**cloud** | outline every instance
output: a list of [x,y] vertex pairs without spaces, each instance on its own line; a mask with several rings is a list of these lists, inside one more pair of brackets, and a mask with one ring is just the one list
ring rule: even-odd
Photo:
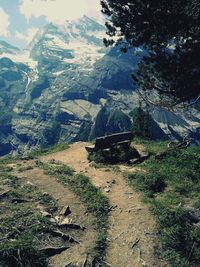
[[31,42],[34,36],[38,30],[37,28],[31,27],[33,28],[28,28],[25,34],[22,33],[18,31],[16,31],[15,37],[20,40],[23,40],[27,42]]
[[1,8],[0,9],[0,36],[8,37],[9,35],[8,26],[9,28],[10,23],[8,14]]
[[92,17],[98,20],[102,20],[102,16],[100,11],[101,9],[100,4],[100,0],[21,0],[20,11],[25,17],[28,21],[32,17],[38,18],[43,15],[47,21],[52,22],[59,24],[63,23],[67,20],[73,20],[81,17],[85,15]]

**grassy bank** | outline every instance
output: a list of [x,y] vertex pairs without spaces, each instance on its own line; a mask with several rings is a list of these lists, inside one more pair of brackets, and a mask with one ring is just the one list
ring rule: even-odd
[[165,256],[172,266],[177,267],[194,267],[199,266],[200,258],[200,173],[200,147],[189,148],[177,151],[172,151],[162,160],[155,160],[154,155],[165,148],[167,143],[157,142],[140,141],[151,155],[150,159],[139,166],[147,171],[139,174],[129,174],[127,178],[131,186],[143,193],[144,199],[146,201],[152,205],[152,209],[157,219],[160,231],[160,238],[165,252]]
[[38,166],[44,169],[49,175],[53,175],[55,177],[64,185],[70,188],[74,192],[75,192],[80,199],[86,204],[88,212],[90,212],[95,218],[96,229],[98,234],[95,247],[93,253],[92,251],[93,256],[98,262],[102,261],[104,256],[107,243],[107,236],[108,218],[109,206],[108,199],[102,194],[100,190],[95,187],[90,181],[88,177],[82,174],[75,174],[73,170],[69,167],[61,163],[53,161],[47,162],[49,163],[44,163],[38,162]]
[[36,187],[31,184],[23,183],[23,180],[11,174],[12,168],[4,164],[6,163],[0,163],[0,201],[1,205],[0,210],[0,266],[14,267],[13,266],[19,267],[36,266],[36,267],[43,266],[48,266],[48,259],[40,250],[46,243],[48,238],[45,234],[45,232],[54,228],[51,222],[41,214],[37,207],[38,203],[47,212],[54,213],[57,209],[57,205],[55,200],[48,195],[45,195]]
[[59,143],[61,144],[57,144],[50,146],[49,146],[45,148],[41,148],[30,151],[24,152],[24,154],[20,154],[16,156],[11,155],[3,156],[5,157],[0,157],[0,164],[4,164],[11,163],[21,160],[28,160],[35,159],[41,156],[50,155],[48,154],[55,153],[61,151],[62,151],[69,148],[69,144],[67,143]]

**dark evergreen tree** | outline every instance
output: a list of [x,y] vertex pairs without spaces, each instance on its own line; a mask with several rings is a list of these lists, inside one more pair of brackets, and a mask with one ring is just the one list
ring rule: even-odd
[[151,134],[150,133],[150,118],[149,114],[143,111],[141,107],[137,108],[135,108],[131,113],[131,115],[133,119],[133,123],[132,130],[135,136],[140,137],[146,138],[150,138]]
[[[104,41],[106,45],[115,43],[123,45],[123,51],[133,46],[141,46],[148,51],[148,54],[139,65],[137,71],[133,75],[133,79],[139,86],[139,90],[144,100],[152,104],[170,107],[180,103],[190,102],[198,102],[200,91],[200,30],[200,4],[199,0],[127,0],[120,0],[116,1],[108,0],[101,0],[102,11],[108,18],[106,25],[108,30],[107,33],[111,38]],[[117,41],[112,39],[113,36],[118,37]]]

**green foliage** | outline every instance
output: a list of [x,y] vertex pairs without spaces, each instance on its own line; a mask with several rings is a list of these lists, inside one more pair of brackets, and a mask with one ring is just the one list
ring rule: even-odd
[[45,147],[47,148],[43,148],[36,150],[35,150],[27,154],[29,155],[26,155],[31,158],[29,159],[33,159],[33,158],[41,156],[46,155],[53,153],[59,152],[60,151],[65,150],[69,148],[69,144],[67,143],[61,143],[53,145],[49,146]]
[[20,204],[20,206],[10,206],[10,213],[4,215],[4,217],[0,222],[0,236],[4,242],[0,241],[0,262],[1,266],[40,266],[47,266],[47,259],[39,251],[40,246],[39,239],[41,239],[43,232],[51,227],[52,227],[51,223],[46,219],[35,213],[32,207],[31,207],[26,204]]
[[10,242],[6,242],[5,244],[1,245],[0,246],[0,265],[2,266],[11,267],[15,266],[16,267],[28,267],[26,266],[43,267],[48,266],[48,264],[46,258],[38,251],[34,236],[27,235],[23,235],[19,240],[17,240]]
[[111,148],[113,149],[109,151],[107,150],[101,150],[94,152],[93,152],[88,155],[88,159],[91,161],[93,161],[96,163],[111,164],[124,163],[128,163],[131,159],[136,158],[137,158],[140,156],[137,150],[133,147],[126,147],[120,146],[122,147],[117,147]]
[[[29,184],[23,184],[23,179],[17,177],[12,174],[12,168],[6,165],[8,163],[13,163],[10,158],[9,160],[2,160],[0,163],[0,176],[1,190],[5,190],[6,193],[1,202],[0,217],[0,266],[17,267],[25,267],[29,266],[42,267],[48,266],[48,261],[45,255],[41,255],[40,249],[43,245],[43,242],[47,242],[45,235],[45,232],[55,227],[49,220],[41,215],[36,207],[38,203],[43,206],[45,210],[52,213],[56,211],[58,208],[56,201],[49,195],[45,195],[38,190],[37,187]],[[12,202],[16,199],[23,200],[18,202]],[[9,189],[7,192],[4,187]]]
[[132,130],[134,134],[136,137],[145,138],[150,138],[150,115],[146,113],[139,107],[140,108],[135,108],[131,113],[132,118],[133,116],[133,125]]
[[157,140],[166,140],[169,138],[168,137],[155,121],[154,121],[152,117],[148,112],[149,111],[145,111],[140,107],[136,108],[129,114],[132,116],[133,120],[132,129],[131,129],[134,134],[135,137],[146,139]]
[[171,0],[167,1],[163,0],[159,1],[149,0],[142,1],[132,0],[133,1],[123,0],[116,1],[108,0],[101,0],[103,14],[106,14],[108,19],[106,23],[108,34],[111,38],[110,40],[105,40],[105,44],[109,45],[114,43],[112,36],[118,36],[118,42],[116,43],[121,45],[124,52],[130,47],[144,47],[148,52],[139,65],[138,69],[133,75],[134,82],[139,86],[142,100],[154,105],[162,105],[166,107],[170,107],[183,102],[195,100],[199,95],[199,89],[200,61],[200,29],[199,25],[200,13],[199,2],[196,0]]
[[44,164],[40,162],[38,162],[37,166],[42,166],[44,169],[48,171],[48,174],[53,175],[63,175],[72,176],[74,172],[74,170],[68,166],[66,165],[60,164],[55,161],[50,161],[50,164]]
[[[188,210],[185,206],[200,208],[200,197],[199,193],[200,187],[200,147],[195,147],[179,151],[173,150],[162,160],[158,161],[152,157],[141,165],[147,172],[136,174],[132,174],[128,175],[128,180],[130,184],[145,194],[146,198],[152,205],[154,213],[157,219],[160,231],[160,238],[162,242],[165,256],[169,261],[173,267],[197,267],[200,261],[200,227],[195,227]],[[163,150],[167,143],[143,141],[140,143],[147,145],[147,150],[151,152],[152,156]]]
[[191,222],[190,217],[187,211],[183,208],[179,207],[173,208],[166,205],[157,201],[154,207],[154,212],[157,217],[158,221],[161,231],[161,239],[163,246],[165,250],[165,255],[172,265],[174,267],[178,266],[183,267],[188,267],[195,266],[199,263],[200,255],[199,251],[200,247],[200,229],[193,226]]
[[154,194],[154,193],[161,192],[165,189],[166,184],[165,183],[165,178],[161,175],[158,173],[149,173],[151,174],[143,175],[138,175],[140,174],[133,175],[129,175],[128,178],[131,183],[136,186],[137,189],[145,192],[150,196]]
[[166,141],[155,141],[144,139],[137,137],[135,138],[134,139],[134,144],[143,145],[141,146],[145,147],[146,152],[147,152],[151,155],[155,155],[160,152],[164,150],[166,147],[168,142]]
[[11,174],[7,173],[7,168],[2,168],[1,171],[1,179],[3,180],[2,182],[3,184],[7,184],[8,186],[12,186],[11,187],[16,189],[17,188],[20,186],[20,182],[19,178]]

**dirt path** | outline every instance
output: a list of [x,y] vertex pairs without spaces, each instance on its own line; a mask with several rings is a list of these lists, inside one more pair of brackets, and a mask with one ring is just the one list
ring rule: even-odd
[[96,168],[89,163],[87,159],[87,153],[84,148],[86,143],[79,142],[72,145],[69,149],[43,157],[42,160],[46,161],[52,159],[58,160],[74,168],[78,172],[82,172],[89,176],[94,184],[102,189],[109,199],[110,203],[113,208],[110,213],[109,222],[109,229],[108,233],[109,245],[107,252],[106,261],[113,267],[139,267],[143,266],[154,267],[152,266],[160,267],[169,266],[159,258],[159,244],[156,235],[156,225],[153,217],[149,210],[148,206],[141,202],[139,194],[133,191],[127,184],[121,172],[117,173],[108,169]]
[[[36,185],[41,191],[49,194],[56,200],[60,211],[63,207],[67,207],[69,205],[72,212],[68,217],[74,222],[86,227],[86,231],[71,231],[70,233],[74,238],[80,242],[80,244],[73,245],[70,249],[66,250],[60,254],[50,258],[50,263],[52,267],[61,267],[66,266],[70,263],[76,264],[76,266],[81,266],[85,260],[86,256],[90,250],[94,247],[94,243],[96,239],[96,233],[93,227],[93,218],[87,214],[85,206],[79,201],[78,197],[60,183],[53,177],[44,174],[43,170],[34,167],[32,170],[28,170],[21,173],[15,173],[18,177],[20,176],[24,179],[29,183]],[[23,165],[29,164],[31,164],[28,162]]]

